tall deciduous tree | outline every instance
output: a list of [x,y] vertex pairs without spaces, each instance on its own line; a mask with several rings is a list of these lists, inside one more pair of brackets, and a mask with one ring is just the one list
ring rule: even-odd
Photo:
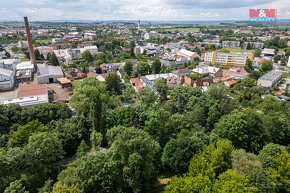
[[154,60],[151,66],[151,70],[153,74],[159,74],[161,69],[161,63],[159,59],[154,59]]
[[102,103],[104,106],[113,104],[112,103],[112,101],[106,87],[106,84],[97,80],[96,78],[90,77],[91,78],[87,78],[83,79],[82,83],[76,88],[76,90],[72,96],[70,102],[71,106],[75,108],[76,109],[78,114],[83,114],[86,116],[88,115],[90,110],[91,98],[94,94],[95,93],[99,93]]
[[143,76],[149,74],[150,68],[149,64],[145,62],[139,62],[137,65],[137,73],[139,76]]
[[132,62],[128,61],[126,61],[124,67],[123,68],[125,72],[125,74],[126,72],[128,76],[131,76],[133,71],[133,66]]
[[102,109],[102,102],[99,93],[93,93],[91,97],[90,106],[90,115],[89,115],[94,131],[100,131],[101,127]]
[[202,149],[206,144],[200,139],[196,136],[191,136],[193,137],[185,137],[177,139],[172,139],[168,142],[164,148],[164,150],[161,158],[162,164],[177,173],[184,173],[188,170],[189,162],[192,157],[192,155]]
[[93,62],[94,59],[93,58],[89,50],[85,50],[87,51],[84,51],[82,55],[83,59],[85,59],[85,61],[89,62]]
[[157,97],[154,92],[150,87],[142,87],[142,88],[138,90],[137,94],[137,98],[139,102],[143,105],[147,106],[148,107],[154,104],[157,98]]
[[17,131],[13,132],[12,137],[13,144],[14,144],[17,146],[21,146],[28,141],[29,137],[33,134],[35,133],[47,131],[47,127],[45,127],[42,123],[37,120],[29,122],[25,125],[21,126],[18,127]]
[[264,61],[261,66],[260,70],[265,73],[266,72],[271,71],[273,68],[272,62],[270,61]]
[[59,64],[58,58],[56,56],[54,52],[51,54],[50,54],[48,59],[50,63],[54,66],[58,66]]
[[111,73],[106,77],[105,82],[107,86],[108,91],[111,93],[121,94],[122,92],[121,93],[122,83],[120,78],[117,74],[113,73]]
[[164,78],[160,78],[156,80],[154,84],[154,86],[157,90],[159,94],[160,103],[161,102],[165,102],[167,100],[167,96],[168,88],[166,80]]
[[254,169],[258,169],[263,170],[262,164],[258,159],[256,155],[252,153],[247,153],[245,150],[241,149],[237,149],[239,150],[234,150],[231,155],[232,159],[232,164],[233,168],[237,173],[245,175],[249,175],[252,170]]
[[214,183],[216,184],[213,185],[213,191],[211,191],[215,193],[226,192],[247,193],[253,193],[258,192],[258,188],[257,188],[254,186],[250,186],[249,181],[244,175],[238,174],[233,170],[228,170],[220,175],[218,178],[220,179]]
[[248,151],[253,152],[258,152],[267,141],[264,129],[263,129],[261,120],[258,115],[254,112],[248,111],[244,112],[240,112],[237,110],[233,110],[230,114],[223,117],[212,131],[212,136],[217,136],[220,138],[224,138],[228,139],[232,141],[235,147],[242,148]]
[[57,137],[52,134],[46,132],[42,132],[33,135],[30,137],[27,145],[28,149],[32,151],[35,157],[45,163],[50,163],[55,161],[63,157],[64,153],[61,142]]
[[116,183],[129,188],[133,190],[133,192],[139,192],[150,188],[152,184],[151,183],[155,180],[157,176],[156,165],[156,157],[160,151],[160,147],[158,143],[154,140],[151,137],[147,132],[133,128],[125,128],[116,138],[107,153],[109,157],[109,162],[116,163],[116,168],[115,173],[119,174],[122,180]]

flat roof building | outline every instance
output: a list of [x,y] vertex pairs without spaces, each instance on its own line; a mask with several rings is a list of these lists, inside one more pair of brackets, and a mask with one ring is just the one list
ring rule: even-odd
[[277,71],[271,71],[265,74],[261,77],[258,79],[257,84],[258,86],[267,87],[271,87],[280,81],[282,77],[282,73]]
[[18,104],[21,106],[33,106],[33,105],[49,103],[48,91],[46,83],[41,85],[20,85],[19,90],[17,96],[17,98],[12,99],[4,100],[4,104]]
[[253,60],[254,55],[250,53],[236,53],[214,52],[207,52],[202,55],[202,59],[203,58],[205,64],[216,64],[234,66],[245,66],[247,58],[248,59]]

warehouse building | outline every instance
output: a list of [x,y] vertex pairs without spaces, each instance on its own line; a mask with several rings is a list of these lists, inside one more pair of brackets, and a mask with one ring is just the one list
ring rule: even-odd
[[50,66],[46,67],[39,67],[38,69],[37,76],[38,84],[52,83],[56,83],[58,78],[60,78],[64,77],[61,67],[57,66]]
[[265,74],[261,77],[258,79],[257,84],[258,86],[267,87],[271,87],[280,81],[282,77],[282,73],[280,72],[275,71],[271,71]]
[[33,106],[38,104],[42,104],[49,103],[48,89],[46,84],[43,84],[39,85],[20,85],[18,93],[16,98],[4,100],[4,104],[8,105],[9,104],[18,104],[21,106],[27,106],[25,107]]

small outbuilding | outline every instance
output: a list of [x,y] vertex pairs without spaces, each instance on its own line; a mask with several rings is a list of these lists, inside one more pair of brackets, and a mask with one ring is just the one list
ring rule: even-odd
[[72,86],[71,81],[65,77],[63,78],[58,78],[57,80],[62,87],[63,88],[67,88]]

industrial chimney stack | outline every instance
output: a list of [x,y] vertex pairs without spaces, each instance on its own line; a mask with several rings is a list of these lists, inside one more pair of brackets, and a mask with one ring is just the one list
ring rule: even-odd
[[28,22],[28,18],[26,17],[24,17],[24,19],[26,30],[27,38],[29,49],[30,59],[32,64],[34,64],[34,67],[36,70],[37,66],[35,56],[34,50],[31,37],[29,24]]

